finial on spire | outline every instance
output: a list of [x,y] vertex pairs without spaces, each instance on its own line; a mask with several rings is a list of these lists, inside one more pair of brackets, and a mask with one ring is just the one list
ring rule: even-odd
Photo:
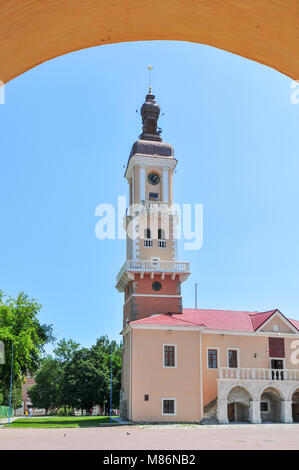
[[150,65],[147,66],[147,67],[149,71],[149,93],[153,92],[152,91],[151,80],[151,72],[153,67]]

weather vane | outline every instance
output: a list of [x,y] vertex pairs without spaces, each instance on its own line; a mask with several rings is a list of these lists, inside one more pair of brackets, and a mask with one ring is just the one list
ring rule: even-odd
[[149,71],[149,90],[150,94],[152,90],[151,81],[151,72],[153,67],[150,65],[147,66],[147,67]]

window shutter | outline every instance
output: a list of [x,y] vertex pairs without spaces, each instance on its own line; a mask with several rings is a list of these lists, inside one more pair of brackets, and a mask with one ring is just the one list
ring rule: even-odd
[[284,338],[273,338],[269,337],[269,357],[280,358],[285,358],[285,351]]

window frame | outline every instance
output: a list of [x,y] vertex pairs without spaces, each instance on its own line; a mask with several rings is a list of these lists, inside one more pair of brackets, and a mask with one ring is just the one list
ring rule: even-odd
[[[176,398],[174,397],[162,397],[161,399],[161,403],[162,407],[161,412],[162,416],[176,416],[177,414],[177,409]],[[166,400],[170,401],[170,400],[174,401],[174,413],[164,413],[164,401],[166,401]]]
[[[282,358],[274,357],[270,356],[272,357],[269,357],[269,361],[270,363],[269,368],[272,370],[285,370],[286,368],[286,361],[285,359],[287,358]],[[272,360],[279,360],[283,362],[283,368],[281,369],[273,369],[271,364]]]
[[[162,353],[162,360],[163,368],[173,369],[177,368],[177,344],[164,344],[163,342]],[[164,352],[165,347],[170,347],[168,346],[174,347],[174,366],[169,366],[165,365],[165,350]]]
[[[227,350],[227,367],[231,369],[236,369],[240,368],[240,349],[238,348],[232,347],[228,347]],[[230,367],[229,364],[229,351],[236,351],[237,353],[237,366],[235,367]]]
[[[218,347],[209,347],[211,346],[207,347],[207,369],[210,370],[219,370],[220,364],[220,348]],[[216,350],[217,352],[217,366],[218,367],[214,368],[209,367],[209,350]]]
[[[260,403],[260,413],[269,413],[270,411],[270,401],[268,400],[261,400]],[[266,403],[267,405],[267,411],[263,411],[261,408],[262,403]]]
[[148,198],[149,201],[153,201],[158,202],[159,200],[159,192],[155,193],[157,192],[153,192],[149,191]]
[[144,239],[146,240],[150,240],[152,239],[151,234],[151,229],[149,228],[145,228],[144,231]]
[[158,240],[164,241],[166,240],[165,236],[165,232],[164,229],[160,228],[158,228]]

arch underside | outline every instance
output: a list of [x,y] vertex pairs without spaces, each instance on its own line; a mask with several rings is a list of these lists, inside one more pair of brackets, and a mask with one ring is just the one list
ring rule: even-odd
[[271,67],[295,79],[299,78],[299,2],[295,0],[267,0],[251,1],[229,0],[223,1],[199,0],[153,0],[149,3],[138,0],[59,0],[2,0],[0,4],[0,80],[5,83],[33,67],[50,59],[73,51],[98,45],[122,42],[150,40],[167,40],[186,41],[210,45],[256,61]]

